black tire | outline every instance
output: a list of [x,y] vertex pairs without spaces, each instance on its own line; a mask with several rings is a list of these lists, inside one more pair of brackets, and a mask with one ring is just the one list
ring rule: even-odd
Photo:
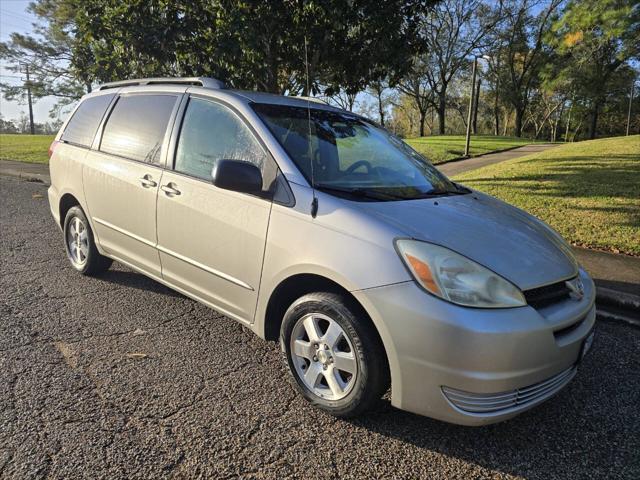
[[[370,409],[377,404],[390,386],[390,375],[384,347],[373,326],[360,306],[352,299],[336,293],[318,292],[305,295],[294,302],[285,313],[281,327],[280,338],[281,349],[295,386],[311,404],[337,417],[353,417]],[[352,347],[357,365],[355,379],[347,395],[343,398],[332,400],[323,398],[312,391],[305,383],[296,369],[291,347],[291,341],[297,322],[312,313],[324,315],[335,321],[342,329]]]
[[[81,274],[89,276],[96,276],[108,270],[112,263],[112,259],[104,256],[99,253],[95,245],[94,237],[89,223],[82,209],[78,206],[74,206],[69,209],[65,217],[63,230],[65,249],[68,257],[73,268],[80,272]],[[72,235],[71,231],[75,231],[76,219],[79,219],[86,231],[86,240],[84,244],[86,252],[81,261],[77,261],[75,254],[71,252],[70,243],[68,239]]]

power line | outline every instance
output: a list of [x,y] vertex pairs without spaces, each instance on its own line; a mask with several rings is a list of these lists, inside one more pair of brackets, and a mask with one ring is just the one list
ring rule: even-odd
[[6,26],[26,31],[30,28],[23,25],[22,26],[16,25],[12,23],[6,22],[3,21],[2,24],[3,27]]
[[8,15],[15,18],[19,20],[32,22],[36,19],[28,17],[27,16],[4,10],[0,13],[3,15]]

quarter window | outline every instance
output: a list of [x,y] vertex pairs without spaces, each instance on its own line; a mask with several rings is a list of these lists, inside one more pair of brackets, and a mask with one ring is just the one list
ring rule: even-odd
[[146,163],[159,164],[162,145],[169,120],[177,99],[175,95],[145,95],[129,95],[120,97],[109,116],[103,132],[100,148],[103,152],[117,155]]
[[98,127],[108,106],[116,94],[107,94],[88,98],[82,102],[76,110],[66,126],[61,138],[62,141],[86,147],[90,147]]
[[245,123],[234,113],[228,108],[217,103],[196,98],[191,98],[187,107],[182,126],[176,154],[175,167],[176,171],[209,181],[211,177],[212,169],[216,161],[223,159],[246,161],[254,164],[261,170],[263,178],[263,191],[269,191],[275,179],[277,171],[275,164],[267,155]]

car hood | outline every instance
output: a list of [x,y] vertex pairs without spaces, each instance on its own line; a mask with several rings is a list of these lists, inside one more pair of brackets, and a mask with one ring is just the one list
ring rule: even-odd
[[396,202],[375,202],[359,203],[360,207],[410,237],[444,246],[477,262],[506,278],[521,289],[525,290],[569,278],[577,274],[578,267],[570,247],[559,235],[543,222],[523,211],[487,195],[475,192],[469,194]]

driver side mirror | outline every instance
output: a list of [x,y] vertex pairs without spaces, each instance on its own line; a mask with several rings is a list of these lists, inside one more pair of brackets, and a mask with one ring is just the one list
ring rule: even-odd
[[244,193],[257,194],[262,191],[263,181],[260,169],[251,163],[244,161],[225,159],[221,159],[216,162],[212,169],[212,181],[215,186],[219,188]]

